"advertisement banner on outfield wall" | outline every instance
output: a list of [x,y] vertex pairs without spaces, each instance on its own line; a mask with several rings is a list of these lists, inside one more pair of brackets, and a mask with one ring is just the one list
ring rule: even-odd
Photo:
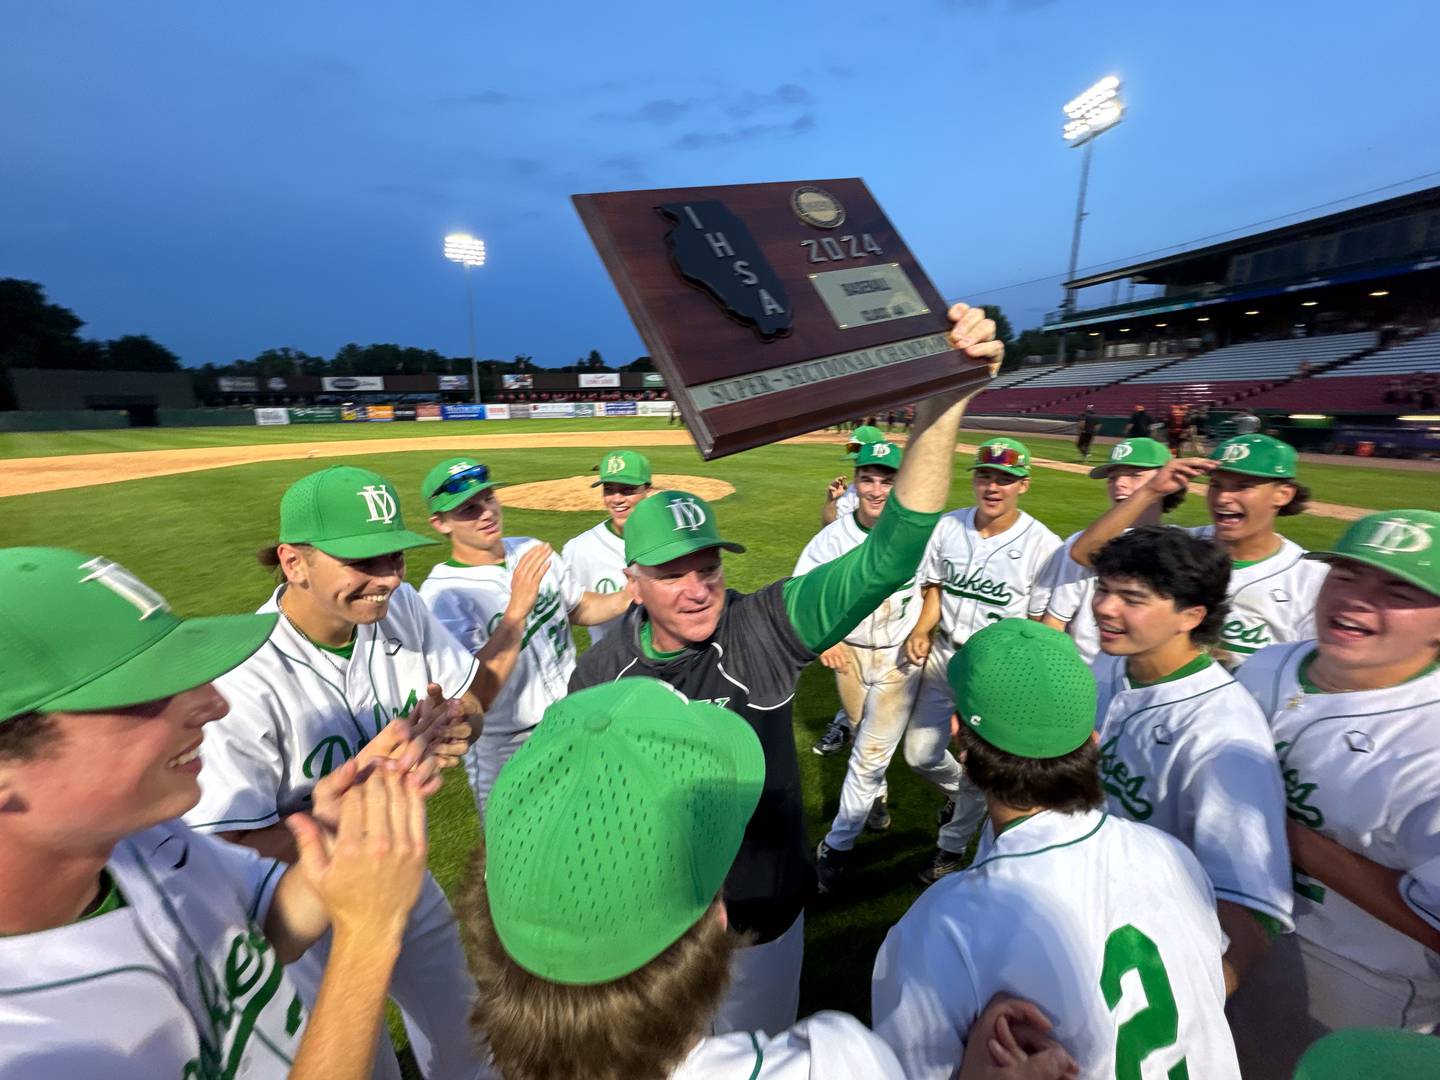
[[575,407],[573,403],[565,402],[543,402],[530,405],[530,417],[539,419],[562,418],[571,418],[575,416]]
[[441,407],[441,414],[444,420],[481,420],[494,417],[490,415],[490,410],[496,407],[473,404],[446,404]]
[[342,418],[342,410],[337,407],[297,407],[288,409],[289,422],[293,424],[312,423],[329,423],[340,422]]
[[671,413],[673,403],[666,401],[638,402],[638,415],[650,417],[668,417]]
[[289,424],[290,420],[288,410],[284,408],[256,408],[254,412],[257,425],[263,426],[282,425]]
[[527,403],[513,403],[508,405],[508,419],[525,419],[532,416],[532,406]]
[[222,392],[229,393],[253,393],[259,391],[258,378],[251,377],[221,376],[217,380],[218,389]]
[[589,402],[578,402],[573,405],[574,412],[573,415],[577,417],[592,417],[596,415],[597,409],[601,407],[597,403]]
[[632,417],[638,415],[638,403],[631,401],[625,402],[614,402],[604,403],[603,407],[604,415],[612,417],[627,416]]
[[392,422],[396,419],[394,405],[372,405],[363,408],[364,419],[373,422]]
[[618,373],[581,373],[578,377],[578,384],[580,388],[618,388],[620,384],[620,377]]
[[419,421],[439,421],[443,419],[442,414],[442,409],[440,404],[419,404],[415,410],[415,419]]
[[394,412],[393,419],[397,421],[414,421],[417,417],[417,406],[398,405],[394,407]]
[[352,422],[361,421],[365,419],[363,408],[356,408],[354,405],[341,407],[341,420],[347,422]]
[[643,374],[642,385],[648,388],[664,386],[663,376],[657,372],[649,372]]
[[337,377],[322,377],[322,388],[326,391],[379,391],[384,390],[384,378],[380,376],[341,376]]

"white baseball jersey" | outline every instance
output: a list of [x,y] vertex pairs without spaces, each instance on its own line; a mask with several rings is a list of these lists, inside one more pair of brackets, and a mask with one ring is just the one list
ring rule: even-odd
[[1158,830],[1096,811],[1069,815],[1045,810],[995,835],[987,822],[973,864],[928,888],[887,936],[876,959],[871,993],[875,1030],[895,1051],[909,1080],[948,1080],[957,1069],[970,1031],[991,996],[1002,991],[1034,1002],[1055,1023],[1050,1033],[1078,1062],[1084,1080],[1167,1076],[1183,1061],[1194,1080],[1238,1080],[1240,1075],[1224,1010],[1223,941],[1208,880],[1195,858],[1180,842]]
[[[871,615],[866,617],[844,640],[851,645],[867,648],[879,648],[903,644],[918,620],[922,599],[918,578],[912,578],[893,593]],[[864,542],[868,532],[858,522],[854,514],[850,513],[821,529],[802,551],[792,575],[799,576],[818,566],[837,559]]]
[[[1222,630],[1222,645],[1241,659],[1271,644],[1308,640],[1315,636],[1314,611],[1320,587],[1329,570],[1325,563],[1304,559],[1305,549],[1281,536],[1281,548],[1273,555],[1244,567],[1232,566],[1228,598],[1230,610]],[[1214,526],[1188,528],[1190,534],[1214,541]]]
[[[576,664],[569,614],[584,596],[584,589],[576,583],[561,555],[555,554],[542,580],[536,603],[526,619],[519,656],[512,673],[485,714],[486,734],[498,735],[527,730],[539,723],[545,708],[567,694],[567,684]],[[486,643],[499,623],[510,600],[511,575],[518,558],[541,541],[523,538],[504,538],[505,563],[485,566],[457,566],[447,563],[438,564],[422,584],[419,593],[439,621],[474,653]]]
[[176,820],[131,835],[116,846],[106,868],[125,901],[118,909],[46,931],[0,938],[0,1077],[4,1080],[144,1080],[243,1076],[251,1080],[287,1078],[303,1032],[305,1010],[261,929],[283,867],[245,848],[192,832]]
[[858,493],[853,481],[836,501],[835,505],[837,520],[847,514],[853,514],[858,507]]
[[1084,530],[1072,534],[1050,556],[1030,597],[1028,614],[1034,619],[1047,614],[1066,623],[1066,631],[1075,643],[1080,655],[1089,663],[1100,653],[1099,635],[1091,605],[1095,591],[1097,576],[1094,571],[1075,562],[1070,553],[1074,543]]
[[[403,583],[390,598],[386,615],[376,623],[357,626],[350,659],[316,647],[282,615],[264,646],[242,664],[214,681],[231,706],[228,716],[205,726],[200,801],[184,818],[195,828],[205,832],[259,829],[276,823],[284,816],[307,807],[315,782],[356,754],[394,718],[407,715],[433,681],[450,698],[467,691],[478,669],[474,657],[434,618],[411,586]],[[283,584],[259,610],[278,613]]]
[[[1341,693],[1308,692],[1300,677],[1302,666],[1315,651],[1314,641],[1273,646],[1256,654],[1239,669],[1238,680],[1254,695],[1268,719],[1279,758],[1290,816],[1363,857],[1404,874],[1398,891],[1410,908],[1433,927],[1440,930],[1440,695],[1440,669],[1387,689]],[[1295,921],[1297,934],[1367,972],[1367,981],[1387,983],[1394,996],[1415,1000],[1407,1012],[1413,1021],[1440,1021],[1440,955],[1368,914],[1321,881],[1295,873]]]
[[670,1080],[833,1080],[903,1080],[904,1074],[889,1047],[849,1014],[828,1011],[815,1014],[772,1037],[764,1033],[736,1032],[701,1039],[677,1070],[670,1074]]
[[1111,812],[1162,829],[1189,847],[1208,874],[1217,897],[1274,918],[1287,930],[1293,928],[1290,861],[1285,832],[1285,803],[1280,773],[1266,721],[1254,699],[1221,665],[1204,657],[1204,667],[1187,675],[1148,686],[1133,687],[1126,675],[1125,658],[1101,654],[1092,665],[1098,689],[1097,724],[1101,746],[1100,772]]
[[975,506],[949,512],[937,522],[919,572],[924,583],[941,585],[941,630],[956,647],[963,644],[973,634],[990,623],[1007,617],[1027,617],[1031,592],[1043,567],[1061,542],[1052,531],[1022,510],[1012,526],[994,537],[983,537],[974,525]]
[[[592,528],[571,539],[562,550],[562,558],[573,579],[582,590],[605,594],[621,591],[626,587],[624,545],[623,537],[614,534],[608,518]],[[603,623],[587,627],[592,644],[598,642],[611,630],[619,626],[622,615]]]

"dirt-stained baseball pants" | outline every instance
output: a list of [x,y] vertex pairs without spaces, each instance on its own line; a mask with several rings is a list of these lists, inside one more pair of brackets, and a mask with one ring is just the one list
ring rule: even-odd
[[949,822],[940,828],[938,847],[953,854],[962,854],[986,815],[985,801],[948,749],[951,739],[951,719],[955,708],[946,670],[955,650],[954,644],[937,636],[925,664],[914,710],[905,737],[905,758],[913,770],[928,778],[942,774],[947,778],[942,790],[955,801],[955,808]]

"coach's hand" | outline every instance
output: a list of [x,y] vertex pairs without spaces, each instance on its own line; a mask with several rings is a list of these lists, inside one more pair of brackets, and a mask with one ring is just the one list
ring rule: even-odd
[[971,360],[980,361],[987,365],[992,376],[997,372],[1004,358],[1004,343],[996,339],[996,326],[993,320],[989,319],[981,307],[972,307],[964,303],[956,303],[947,311],[953,325],[949,333],[950,344]]
[[819,660],[824,666],[841,674],[847,673],[849,669],[849,651],[845,644],[841,642],[819,654]]
[[906,659],[913,665],[919,667],[924,665],[931,650],[932,638],[930,633],[922,633],[915,631],[907,638],[904,649]]

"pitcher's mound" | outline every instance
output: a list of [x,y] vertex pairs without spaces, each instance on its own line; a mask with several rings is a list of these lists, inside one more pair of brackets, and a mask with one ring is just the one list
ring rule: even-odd
[[[556,480],[502,487],[499,492],[504,507],[556,511],[604,511],[601,487],[590,488],[595,479],[594,473]],[[652,477],[652,486],[656,491],[674,489],[689,492],[709,501],[721,499],[735,492],[733,485],[718,479],[687,475],[657,474]]]

